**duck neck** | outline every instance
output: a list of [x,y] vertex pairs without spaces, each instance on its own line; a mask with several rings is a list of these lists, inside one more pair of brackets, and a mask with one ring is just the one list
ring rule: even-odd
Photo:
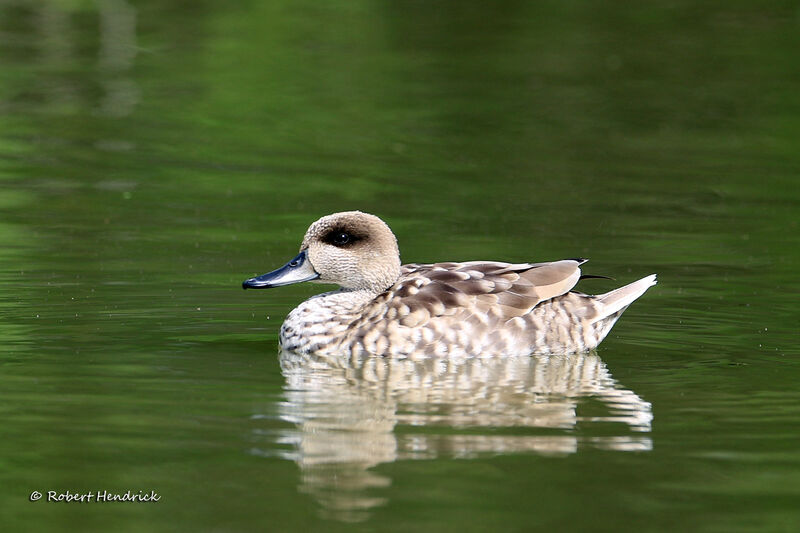
[[318,298],[322,298],[325,302],[325,306],[331,308],[334,312],[359,314],[362,308],[376,297],[380,293],[370,289],[366,289],[362,288],[354,289],[341,288],[341,289],[318,295]]

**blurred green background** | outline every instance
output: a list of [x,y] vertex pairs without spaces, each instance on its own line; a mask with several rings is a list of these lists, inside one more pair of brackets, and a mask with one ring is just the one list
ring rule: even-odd
[[[634,530],[649,531],[797,531],[800,526],[800,432],[798,270],[800,259],[800,6],[795,2],[559,2],[383,1],[0,1],[0,481],[0,511],[6,531],[338,531]],[[396,231],[404,262],[486,259],[530,262],[589,256],[585,271],[617,278],[582,282],[581,290],[599,293],[656,271],[661,282],[629,309],[597,353],[582,357],[414,366],[375,360],[357,368],[316,367],[278,354],[276,337],[285,314],[320,286],[242,292],[241,280],[280,266],[294,255],[307,225],[323,215],[352,208],[378,214]],[[47,491],[158,491],[158,503],[47,503]],[[28,502],[34,489],[46,494],[42,501]]]

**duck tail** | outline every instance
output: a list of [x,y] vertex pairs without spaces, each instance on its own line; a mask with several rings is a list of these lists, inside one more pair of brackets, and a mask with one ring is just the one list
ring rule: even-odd
[[599,305],[598,314],[591,322],[597,322],[622,313],[630,304],[641,296],[649,288],[657,283],[655,273],[639,280],[619,288],[594,297],[596,301]]

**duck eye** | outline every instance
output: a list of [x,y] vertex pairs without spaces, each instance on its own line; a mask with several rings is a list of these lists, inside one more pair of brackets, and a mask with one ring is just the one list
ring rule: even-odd
[[351,241],[351,235],[345,232],[337,232],[333,237],[333,243],[339,246],[347,244]]

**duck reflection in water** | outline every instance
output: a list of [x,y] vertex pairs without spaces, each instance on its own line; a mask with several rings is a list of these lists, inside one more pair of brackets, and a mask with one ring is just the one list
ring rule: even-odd
[[[377,465],[394,461],[443,457],[463,458],[502,453],[571,454],[586,446],[621,451],[650,451],[651,405],[617,383],[596,353],[488,358],[433,358],[417,360],[364,356],[334,357],[283,352],[279,358],[286,381],[285,400],[279,407],[279,417],[295,427],[266,435],[268,448],[255,448],[255,454],[274,455],[277,444],[279,455],[297,462],[301,469],[300,491],[311,494],[331,517],[349,522],[367,519],[369,509],[386,504],[381,488],[391,484],[390,478],[369,469]],[[603,436],[576,436],[576,428],[584,435],[601,432]],[[616,431],[609,437],[608,426]]]

